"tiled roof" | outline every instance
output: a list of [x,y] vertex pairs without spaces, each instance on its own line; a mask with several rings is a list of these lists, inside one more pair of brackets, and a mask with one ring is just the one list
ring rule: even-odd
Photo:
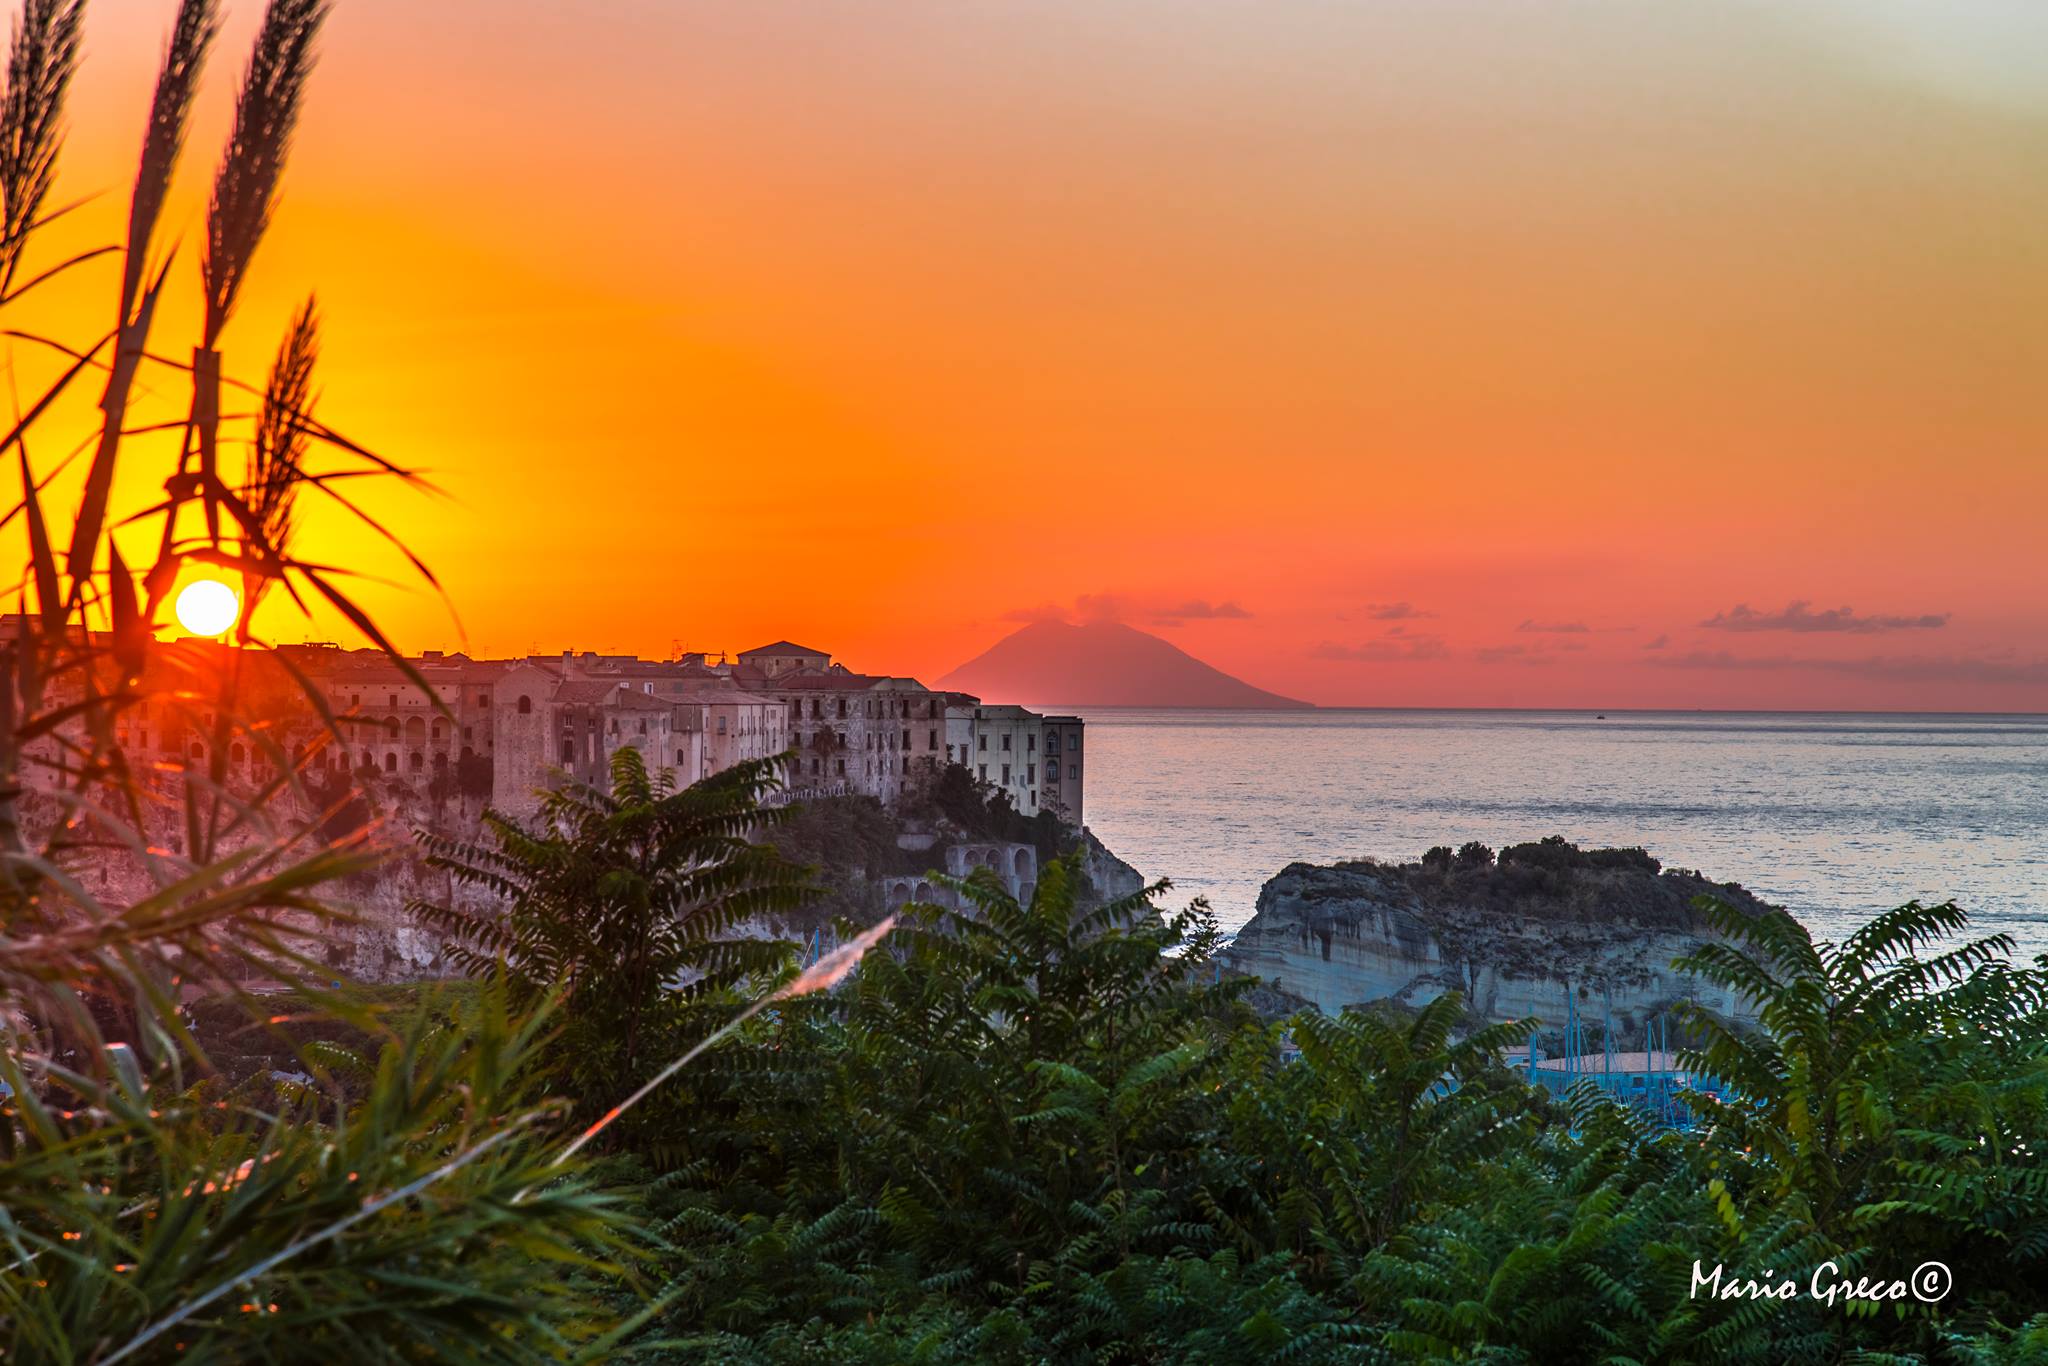
[[829,658],[829,652],[804,647],[785,640],[781,640],[771,644],[740,652],[739,658],[744,659],[754,656],[778,656],[805,655]]

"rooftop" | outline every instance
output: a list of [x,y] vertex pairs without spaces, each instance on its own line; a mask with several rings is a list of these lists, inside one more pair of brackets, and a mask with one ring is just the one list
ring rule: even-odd
[[802,655],[829,658],[829,652],[802,646],[786,640],[780,640],[771,644],[740,652],[738,657],[742,659],[758,656],[768,656],[773,657]]

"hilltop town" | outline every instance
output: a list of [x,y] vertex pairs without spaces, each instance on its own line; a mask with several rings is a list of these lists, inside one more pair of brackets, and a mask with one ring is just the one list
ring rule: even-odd
[[1050,715],[927,687],[914,678],[854,672],[819,650],[779,641],[714,662],[701,653],[661,661],[583,651],[494,661],[432,651],[407,661],[432,694],[424,693],[394,660],[376,651],[281,645],[278,657],[325,696],[340,728],[330,767],[370,768],[401,781],[431,783],[439,773],[487,768],[489,804],[506,815],[526,815],[562,773],[584,782],[602,782],[613,753],[626,745],[640,750],[649,770],[686,785],[745,761],[792,753],[786,798],[868,795],[892,806],[955,763],[1000,793],[1025,817],[1048,811],[1077,828],[1083,819],[1085,727],[1079,716]]
[[[491,660],[435,651],[407,657],[317,643],[242,650],[207,639],[160,642],[147,655],[145,685],[114,710],[112,741],[164,800],[144,817],[157,856],[179,857],[188,841],[173,798],[188,778],[287,811],[335,839],[375,823],[392,857],[353,887],[358,920],[327,956],[335,968],[365,981],[437,975],[441,941],[405,909],[418,896],[455,896],[416,855],[414,830],[470,838],[487,809],[520,821],[536,817],[546,792],[571,781],[605,788],[614,755],[637,749],[650,775],[680,788],[749,761],[784,759],[784,786],[768,800],[805,808],[792,836],[827,891],[818,912],[871,918],[909,898],[950,904],[953,895],[924,875],[990,869],[1012,894],[1027,898],[1052,851],[1082,848],[1092,883],[1108,894],[1134,890],[1140,879],[1084,830],[1085,722],[932,687],[906,676],[858,673],[821,651],[782,640],[728,657],[686,653],[664,661],[586,651]],[[25,748],[21,816],[31,826],[62,819],[68,804],[56,794],[77,782],[79,738],[63,726]],[[100,864],[102,879],[141,886],[162,877],[110,853]],[[0,617],[0,652],[20,634],[25,618]]]
[[[361,774],[434,800],[460,795],[515,817],[532,814],[543,792],[567,778],[600,785],[621,746],[639,750],[650,772],[684,786],[747,761],[790,755],[782,800],[869,795],[889,807],[924,789],[949,765],[960,766],[1026,818],[1045,812],[1078,829],[1084,817],[1085,725],[1079,716],[1046,714],[926,686],[912,677],[854,672],[822,651],[780,641],[715,661],[698,652],[663,661],[585,651],[494,660],[432,650],[400,660],[380,651],[311,643],[244,652],[208,641],[185,640],[154,651],[151,667],[177,672],[185,685],[167,700],[137,700],[119,713],[115,740],[137,761],[172,769],[219,766],[230,782],[276,770],[281,759],[316,776]],[[69,771],[60,734],[36,745],[22,778],[29,791],[62,786]],[[261,719],[249,731],[222,732],[207,700],[230,676],[243,710]],[[0,617],[0,646],[18,636],[25,618]]]

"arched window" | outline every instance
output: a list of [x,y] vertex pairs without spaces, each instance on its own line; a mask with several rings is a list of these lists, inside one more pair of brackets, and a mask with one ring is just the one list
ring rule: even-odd
[[239,765],[245,761],[246,754],[244,746],[240,742],[236,742],[231,745],[230,752],[230,762]]
[[190,746],[189,751],[190,758],[198,759],[203,758],[205,753],[203,745],[197,742],[193,742]]
[[388,772],[396,772],[398,765],[397,756],[395,752],[388,752],[384,758],[384,769]]
[[416,772],[422,771],[424,767],[424,761],[423,754],[417,750],[413,750],[409,756],[408,765],[411,771]]
[[518,698],[517,705],[517,710],[519,714],[530,714],[532,710],[532,706],[530,696],[522,695]]

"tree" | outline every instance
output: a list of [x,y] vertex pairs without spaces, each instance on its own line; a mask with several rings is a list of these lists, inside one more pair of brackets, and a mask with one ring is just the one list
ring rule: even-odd
[[787,817],[761,800],[780,786],[776,759],[746,762],[678,791],[667,774],[651,780],[638,750],[626,745],[611,757],[609,790],[571,783],[548,794],[531,825],[487,810],[482,840],[469,841],[418,831],[429,865],[503,902],[502,913],[415,901],[408,909],[451,935],[450,960],[474,977],[506,976],[517,1004],[529,1010],[559,996],[564,1024],[555,1048],[555,1081],[587,1116],[601,1112],[678,1052],[696,1024],[690,1006],[752,975],[769,974],[787,962],[791,945],[746,933],[747,927],[800,908],[814,893],[804,871],[749,837]]

